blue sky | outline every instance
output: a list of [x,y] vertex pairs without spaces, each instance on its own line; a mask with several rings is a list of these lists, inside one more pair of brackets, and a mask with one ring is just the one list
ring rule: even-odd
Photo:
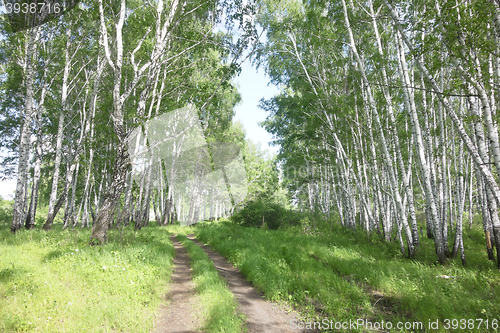
[[233,120],[242,122],[247,134],[246,137],[256,143],[260,143],[262,148],[269,150],[269,153],[273,154],[277,153],[279,147],[268,145],[272,140],[272,136],[257,124],[266,119],[266,112],[257,107],[261,98],[268,99],[278,94],[279,91],[277,87],[269,83],[269,79],[262,68],[257,71],[247,60],[242,66],[242,72],[235,80],[238,84],[238,89],[242,96],[242,103],[235,107],[236,114]]

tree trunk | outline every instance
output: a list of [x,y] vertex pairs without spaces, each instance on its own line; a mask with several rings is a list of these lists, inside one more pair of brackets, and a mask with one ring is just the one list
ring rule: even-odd
[[375,123],[380,139],[380,145],[386,162],[387,170],[389,174],[389,181],[391,186],[392,194],[396,203],[396,208],[398,212],[398,220],[397,224],[402,223],[406,234],[410,257],[414,257],[415,249],[413,243],[412,233],[407,220],[407,215],[403,207],[401,198],[398,187],[398,180],[397,180],[393,164],[393,160],[388,149],[388,145],[381,122],[379,114],[372,92],[369,80],[367,78],[363,63],[357,49],[354,39],[353,33],[351,28],[347,11],[347,7],[344,0],[342,0],[344,11],[344,16],[347,29],[349,36],[351,49],[355,58],[363,81],[364,81],[366,88],[366,92]]
[[471,160],[469,170],[470,177],[469,190],[469,230],[471,229],[473,222],[473,177],[473,173],[472,169],[473,169],[472,159],[469,160]]
[[[418,249],[419,243],[418,229],[414,204],[413,192],[407,179],[405,176],[405,168],[400,145],[398,132],[396,126],[396,121],[392,105],[392,99],[388,90],[389,83],[385,66],[382,66],[382,75],[384,84],[387,88],[381,87],[387,102],[387,108],[389,115],[389,120],[391,132],[394,142],[394,148],[396,155],[396,160],[402,177],[404,190],[407,197],[408,203],[410,222],[412,232],[413,246]],[[370,12],[372,16],[372,24],[373,24],[376,37],[379,54],[383,57],[382,45],[377,25],[376,17],[373,8],[372,2],[370,2]]]
[[74,224],[75,214],[74,215],[75,208],[76,194],[78,175],[80,163],[78,162],[77,161],[75,172],[74,171],[75,174],[73,178],[73,182],[71,188],[72,193],[71,194],[71,199],[67,201],[67,209],[65,209],[65,213],[63,229],[66,229],[69,225],[69,223]]
[[[464,168],[464,154],[463,143],[461,140],[459,143],[459,150],[457,159],[458,161],[458,199],[457,201],[458,209],[456,226],[455,239],[453,249],[451,253],[452,257],[456,257],[460,249],[461,252],[461,258],[463,266],[466,262],[465,257],[463,242],[463,215],[465,200],[465,191]],[[463,101],[462,99],[460,105],[461,114],[462,116],[463,105]]]
[[105,198],[94,223],[92,229],[92,233],[90,239],[89,244],[94,245],[99,244],[103,244],[106,240],[107,231],[113,220],[118,201],[125,185],[129,162],[128,147],[126,141],[121,141],[117,148],[117,156],[114,169],[113,179]]
[[[442,233],[439,232],[440,228],[439,221],[435,199],[431,184],[431,179],[430,170],[427,162],[423,140],[420,125],[413,95],[409,93],[408,88],[403,89],[405,102],[405,105],[408,105],[413,132],[416,144],[417,155],[421,173],[422,181],[424,189],[426,205],[427,219],[430,219],[434,232],[434,239],[437,257],[440,263],[442,264],[446,261],[442,237]],[[398,57],[402,79],[404,86],[408,87],[412,86],[409,79],[408,70],[403,49],[399,38],[397,38]]]
[[[451,214],[451,209],[448,213],[448,188],[447,184],[448,180],[447,173],[447,161],[445,141],[445,136],[444,117],[441,105],[438,105],[436,109],[438,118],[438,124],[440,131],[439,142],[441,162],[441,181],[439,186],[440,190],[440,194],[441,200],[440,204],[441,218],[440,224],[441,228],[443,242],[444,252],[447,257],[452,257],[448,247],[448,222],[449,214]],[[441,83],[443,80],[441,77]]]
[[55,209],[57,195],[61,161],[62,161],[62,149],[65,118],[68,112],[68,101],[69,81],[69,77],[71,69],[71,61],[69,51],[71,42],[70,39],[71,29],[68,29],[66,35],[66,45],[64,53],[65,64],[63,73],[63,77],[61,91],[61,107],[59,115],[57,138],[56,139],[56,154],[54,164],[54,172],[52,178],[52,184],[49,202],[48,212],[46,221],[43,227],[44,230],[49,230],[51,227],[56,214]]
[[122,191],[125,186],[127,171],[130,162],[126,139],[127,135],[124,128],[123,121],[123,105],[135,84],[131,84],[124,95],[121,94],[122,78],[123,52],[123,38],[122,31],[125,19],[126,9],[126,0],[121,0],[118,16],[118,21],[115,26],[116,30],[115,48],[116,56],[113,62],[109,45],[107,29],[104,17],[103,0],[98,0],[102,36],[106,58],[114,73],[113,98],[113,111],[111,115],[114,131],[118,139],[117,156],[115,163],[112,183],[108,190],[92,229],[92,233],[90,237],[89,244],[101,244],[105,242],[108,228],[113,219],[118,201]]
[[28,172],[28,163],[30,148],[31,126],[31,121],[35,110],[34,105],[34,86],[35,72],[34,65],[37,60],[37,43],[39,35],[39,26],[28,30],[28,39],[26,48],[25,67],[25,84],[26,88],[24,117],[21,128],[18,159],[19,159],[17,175],[17,182],[14,201],[13,218],[10,231],[14,233],[21,228],[23,224],[24,214],[25,200],[27,192]]

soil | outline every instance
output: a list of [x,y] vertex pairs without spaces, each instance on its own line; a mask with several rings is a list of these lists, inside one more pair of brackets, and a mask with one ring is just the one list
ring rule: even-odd
[[[259,332],[265,333],[290,332],[306,332],[301,330],[291,329],[292,320],[299,318],[297,314],[290,309],[272,302],[265,300],[263,294],[258,292],[241,274],[238,269],[234,267],[223,257],[195,239],[192,234],[187,237],[194,242],[204,250],[213,262],[220,275],[227,281],[229,289],[233,292],[239,304],[239,310],[246,316],[248,333]],[[307,332],[313,332],[311,329]]]
[[176,255],[173,261],[174,265],[173,272],[166,297],[167,304],[162,307],[154,327],[154,332],[160,333],[183,333],[200,332],[200,328],[202,324],[200,316],[198,315],[199,309],[196,298],[195,285],[192,279],[192,270],[189,264],[190,260],[186,250],[173,235],[170,239],[175,247]]
[[[265,300],[263,295],[254,288],[241,274],[238,269],[234,267],[223,257],[195,239],[193,234],[187,237],[202,248],[213,262],[220,275],[227,281],[228,287],[235,296],[239,304],[239,310],[246,318],[246,327],[249,333],[272,333],[305,332],[305,330],[291,329],[292,320],[299,319],[299,315],[290,309],[272,302]],[[174,270],[166,298],[167,304],[161,308],[155,327],[154,332],[182,333],[201,332],[202,321],[199,315],[199,307],[197,303],[195,289],[189,264],[190,260],[186,250],[173,235],[171,239],[175,247],[176,253]],[[311,329],[306,332],[315,332]]]

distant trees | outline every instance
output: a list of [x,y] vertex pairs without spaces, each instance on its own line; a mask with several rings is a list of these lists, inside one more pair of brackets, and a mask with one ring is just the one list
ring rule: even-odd
[[[87,226],[93,221],[92,244],[105,242],[107,229],[114,224],[127,223],[133,218],[139,227],[148,222],[150,207],[156,209],[160,225],[174,217],[171,193],[160,192],[149,185],[151,176],[166,181],[165,173],[149,170],[145,181],[135,185],[131,176],[127,139],[132,130],[142,127],[146,120],[193,102],[199,107],[199,117],[207,137],[218,137],[231,126],[234,105],[241,99],[231,81],[237,72],[244,49],[253,43],[254,28],[244,16],[252,13],[252,3],[213,1],[123,1],[82,1],[72,10],[44,25],[15,33],[9,33],[5,24],[6,34],[2,42],[2,64],[0,121],[2,125],[1,147],[11,153],[2,159],[5,173],[12,161],[17,161],[17,183],[12,231],[33,225],[37,204],[41,200],[48,203],[48,215],[43,229],[50,229],[59,210],[64,209],[64,227]],[[229,25],[226,34],[215,29],[225,18],[240,32],[236,42],[232,42],[232,29]]]
[[[434,239],[438,259],[441,263],[460,252],[463,264],[465,260],[463,241],[463,213],[467,210],[471,224],[476,203],[483,218],[488,255],[493,260],[492,246],[497,247],[497,258],[500,269],[500,226],[498,216],[499,192],[498,169],[498,127],[496,115],[500,77],[500,60],[498,53],[500,7],[496,1],[429,2],[415,1],[369,1],[363,4],[350,1],[332,2],[303,2],[291,0],[283,2],[264,1],[259,20],[268,30],[268,41],[260,50],[260,59],[275,84],[282,84],[284,88],[281,94],[261,104],[271,114],[265,123],[266,129],[275,135],[281,145],[279,158],[283,164],[285,180],[300,206],[310,210],[319,210],[326,214],[337,213],[342,224],[349,228],[361,227],[368,232],[380,232],[389,240],[395,235],[401,246],[402,252],[412,256],[419,247],[417,215],[425,215],[427,236]],[[454,233],[454,240],[450,252],[449,241]]]

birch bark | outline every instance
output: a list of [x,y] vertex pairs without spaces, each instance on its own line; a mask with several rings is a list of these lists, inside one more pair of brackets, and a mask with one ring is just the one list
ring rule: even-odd
[[[398,59],[399,61],[401,78],[405,87],[403,90],[404,93],[405,103],[409,108],[410,116],[414,138],[415,138],[417,155],[419,163],[426,202],[426,210],[428,214],[427,218],[430,220],[434,231],[440,230],[438,213],[433,190],[431,184],[431,177],[429,168],[426,157],[418,115],[413,94],[409,93],[409,88],[411,85],[408,73],[408,69],[403,49],[399,38],[397,38]],[[434,239],[436,251],[440,263],[444,263],[446,259],[442,239],[442,234],[439,232],[434,232]]]
[[[457,201],[458,209],[457,220],[455,237],[453,249],[451,254],[454,258],[457,254],[460,249],[461,255],[461,260],[463,265],[467,264],[466,263],[465,254],[463,242],[463,215],[465,200],[465,193],[464,170],[464,155],[463,142],[461,141],[459,142],[458,157],[457,156],[458,164],[458,203]],[[463,99],[461,102],[460,108],[462,111],[463,105]]]
[[11,226],[11,232],[14,233],[20,229],[23,225],[25,201],[27,192],[28,172],[28,162],[30,150],[31,123],[33,115],[35,111],[34,102],[34,88],[35,70],[34,66],[37,56],[37,46],[39,35],[39,26],[28,30],[25,60],[25,85],[26,89],[25,100],[25,109],[20,136],[18,159],[19,159],[17,174],[17,181],[14,201],[13,216],[13,220]]
[[376,126],[379,133],[381,146],[386,163],[387,170],[389,174],[389,179],[391,186],[392,193],[396,202],[396,206],[399,216],[398,221],[403,225],[407,239],[409,254],[411,258],[415,252],[411,230],[408,224],[406,212],[403,208],[402,201],[398,188],[398,184],[394,170],[392,158],[389,152],[387,143],[376,104],[372,94],[371,85],[366,75],[366,72],[362,61],[357,49],[354,39],[353,33],[350,24],[345,0],[342,0],[345,22],[348,33],[349,34],[350,46],[355,58],[363,81],[364,81],[369,102],[375,121]]
[[[395,115],[394,116],[392,97],[388,91],[389,83],[386,68],[383,64],[382,69],[383,86],[382,90],[387,103],[387,109],[389,116],[390,132],[391,132],[394,143],[397,164],[401,175],[402,175],[403,186],[408,202],[409,214],[412,233],[413,244],[415,248],[419,248],[419,243],[418,228],[416,218],[416,212],[415,210],[413,193],[408,180],[405,176],[405,167],[402,155],[398,132],[397,131]],[[380,56],[384,57],[381,40],[373,7],[372,1],[370,1],[370,13],[372,17],[372,23],[374,28],[377,44],[378,51]]]
[[69,27],[66,33],[66,44],[64,52],[64,66],[61,90],[61,106],[58,123],[58,130],[56,140],[55,152],[54,169],[52,177],[52,183],[48,207],[48,212],[46,222],[43,227],[46,230],[50,229],[56,214],[55,209],[57,197],[59,179],[62,156],[62,148],[65,124],[65,118],[68,112],[68,93],[69,77],[71,68],[70,47],[71,43],[70,42],[71,30]]
[[123,40],[122,31],[125,19],[126,9],[126,0],[121,0],[118,16],[118,20],[115,27],[115,61],[111,57],[111,53],[105,21],[103,5],[103,0],[99,0],[98,4],[99,6],[100,20],[106,59],[113,70],[114,75],[113,94],[113,110],[111,116],[113,123],[113,129],[118,138],[117,157],[115,163],[112,183],[108,190],[103,204],[93,225],[89,243],[94,244],[96,243],[101,244],[105,242],[108,228],[113,219],[117,203],[120,195],[125,185],[127,168],[129,163],[129,155],[127,145],[125,141],[126,137],[126,133],[123,122],[123,105],[127,95],[121,95],[122,79],[123,53]]
[[50,84],[47,83],[48,64],[50,64],[50,58],[45,63],[45,67],[42,80],[43,84],[42,84],[40,100],[38,104],[36,118],[35,122],[36,130],[35,164],[34,169],[33,181],[30,205],[25,224],[25,228],[28,229],[32,228],[35,224],[35,220],[38,201],[40,178],[41,174],[42,158],[43,152],[42,148],[43,142],[42,122],[41,121],[44,110],[45,98]]
[[[493,224],[498,223],[499,215],[494,213],[498,211],[498,207],[496,202],[492,196],[491,191],[485,183],[483,175],[482,176],[478,171],[475,178],[478,179],[478,190],[480,193],[480,202],[482,210],[483,220],[483,226],[485,233],[486,242],[488,257],[492,261],[494,258],[491,237],[494,233],[493,228]],[[489,164],[490,158],[487,150],[486,139],[482,123],[478,120],[476,120],[474,126],[476,140],[480,155],[485,164]],[[478,119],[481,119],[481,110],[477,105],[475,98],[471,96],[469,99],[469,107],[470,113]],[[469,90],[471,95],[474,95],[474,88],[469,84]],[[475,170],[479,171],[477,166]]]

